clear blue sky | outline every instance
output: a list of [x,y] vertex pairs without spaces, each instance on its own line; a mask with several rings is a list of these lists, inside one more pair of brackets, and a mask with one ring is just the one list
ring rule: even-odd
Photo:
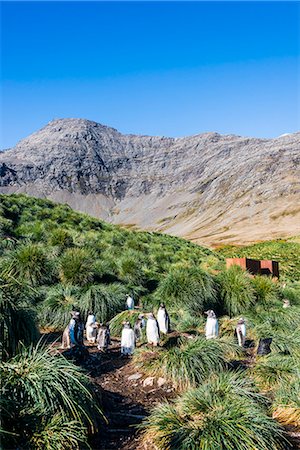
[[295,2],[128,2],[2,2],[2,149],[12,146],[20,139],[35,131],[54,118],[75,117],[91,119],[114,127],[125,133],[179,136],[211,131],[261,137],[272,137],[300,130],[300,86],[299,41],[300,5]]

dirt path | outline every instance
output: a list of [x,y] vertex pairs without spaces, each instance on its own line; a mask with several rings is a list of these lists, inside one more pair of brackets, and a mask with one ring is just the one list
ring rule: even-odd
[[120,352],[120,346],[118,342],[114,341],[109,354],[99,354],[95,347],[89,347],[90,354],[100,359],[100,363],[96,373],[91,373],[93,382],[98,385],[103,389],[103,406],[108,420],[108,424],[94,436],[90,444],[93,450],[106,450],[115,449],[124,450],[143,449],[141,442],[141,432],[136,428],[149,413],[153,407],[164,399],[168,399],[174,397],[175,393],[172,387],[165,382],[160,387],[157,383],[157,379],[145,376],[133,366],[130,359],[121,357]]

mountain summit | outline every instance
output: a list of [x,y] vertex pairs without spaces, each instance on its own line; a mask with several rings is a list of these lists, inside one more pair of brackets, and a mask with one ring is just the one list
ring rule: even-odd
[[173,138],[130,135],[124,135],[112,128],[84,119],[59,119],[51,122],[40,130],[19,142],[15,147],[0,154],[0,193],[20,192],[39,197],[46,197],[58,202],[67,203],[73,208],[114,223],[149,230],[162,231],[206,244],[247,243],[259,240],[295,235],[300,233],[300,133],[290,134],[274,139],[259,139],[213,133],[207,133],[181,138]]

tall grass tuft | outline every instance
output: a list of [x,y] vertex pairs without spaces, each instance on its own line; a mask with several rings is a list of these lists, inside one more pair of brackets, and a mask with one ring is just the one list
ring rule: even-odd
[[286,426],[292,426],[300,429],[300,369],[295,374],[294,378],[287,383],[283,379],[280,383],[278,388],[275,393],[275,398],[273,404],[272,403],[273,417],[275,418],[282,424]]
[[172,328],[173,328],[180,332],[187,332],[196,333],[204,330],[205,322],[205,318],[202,316],[197,316],[193,314],[186,308],[173,308],[169,310],[171,324]]
[[80,290],[77,286],[58,284],[48,289],[46,293],[46,297],[44,301],[40,303],[38,308],[39,312],[39,319],[42,326],[48,327],[52,327],[55,329],[63,329],[69,322],[71,317],[70,312],[79,304]]
[[215,290],[213,278],[210,274],[199,268],[193,267],[176,266],[171,269],[165,278],[161,280],[158,288],[157,295],[167,306],[173,306],[186,307],[193,313],[202,313],[205,308],[214,306],[215,300]]
[[92,253],[86,249],[76,248],[72,248],[66,250],[62,255],[60,259],[60,266],[59,275],[61,280],[63,284],[81,285],[85,285],[93,280],[94,273],[94,269],[93,265],[94,261]]
[[282,297],[289,300],[291,305],[295,305],[300,306],[300,283],[299,281],[297,282],[289,283],[286,287],[281,290]]
[[93,311],[98,321],[105,322],[111,319],[116,314],[124,309],[126,299],[127,287],[119,283],[112,283],[108,285],[102,284],[89,286],[84,292],[81,297],[79,306],[83,316],[87,316],[89,311]]
[[33,433],[29,443],[29,447],[35,450],[81,450],[89,448],[87,441],[88,437],[86,428],[78,421],[74,420],[67,420],[59,413],[51,417],[47,420],[43,417],[38,425],[38,427]]
[[0,372],[2,381],[1,392],[2,425],[4,431],[15,434],[4,434],[3,440],[6,448],[13,447],[12,440],[16,440],[15,444],[18,448],[19,443],[28,442],[31,438],[37,439],[36,430],[40,430],[40,422],[44,416],[46,422],[45,426],[51,428],[55,427],[55,421],[49,424],[49,420],[58,414],[57,420],[64,423],[71,421],[74,427],[78,428],[74,421],[86,429],[94,430],[97,420],[102,414],[97,404],[97,400],[93,391],[90,386],[88,377],[81,372],[79,368],[65,359],[62,355],[51,356],[51,349],[38,345],[23,348],[14,358],[0,364]]
[[134,324],[138,318],[138,317],[141,313],[141,311],[134,310],[130,310],[130,311],[126,310],[121,312],[112,318],[110,322],[110,331],[112,335],[116,337],[120,337],[122,332],[123,324],[125,321],[129,321],[133,328]]
[[0,342],[1,358],[6,359],[14,355],[17,351],[21,344],[27,345],[37,341],[39,334],[36,322],[36,314],[33,308],[36,293],[32,288],[25,283],[16,280],[13,275],[14,272],[11,266],[0,270]]
[[146,373],[153,376],[160,376],[165,378],[172,383],[175,388],[181,390],[196,386],[200,383],[213,372],[219,371],[224,369],[228,360],[227,355],[233,350],[237,350],[234,345],[222,340],[207,340],[203,337],[199,337],[192,339],[182,337],[177,341],[177,345],[169,347],[167,342],[164,348],[160,348],[153,351],[141,350],[135,353],[134,361],[137,366]]
[[29,242],[17,246],[16,250],[8,253],[4,264],[11,267],[13,276],[21,282],[24,282],[36,286],[49,282],[52,277],[54,269],[52,262],[48,258],[45,250],[42,245]]
[[277,300],[278,296],[277,287],[275,283],[269,277],[265,276],[261,276],[257,275],[251,281],[254,291],[257,302],[262,305],[267,306],[273,302]]
[[234,265],[227,270],[220,273],[218,277],[218,280],[220,284],[220,296],[225,312],[231,317],[241,314],[244,314],[255,302],[254,290],[251,284],[251,280],[247,273],[239,266]]
[[248,312],[246,316],[252,324],[252,329],[251,331],[254,337],[257,341],[261,338],[266,338],[270,337],[273,338],[272,349],[278,352],[289,354],[299,353],[300,339],[300,330],[299,326],[300,320],[300,313],[299,308],[293,307],[285,309],[281,307],[269,308],[262,310],[258,308],[254,311]]
[[289,383],[296,375],[300,373],[300,359],[292,357],[288,355],[284,355],[276,353],[275,354],[271,354],[259,359],[256,364],[252,370],[252,374],[259,384],[262,389],[272,389],[279,386],[282,383]]
[[288,448],[292,448],[285,439],[281,427],[267,414],[266,400],[258,394],[253,384],[249,380],[227,372],[214,375],[197,388],[186,392],[172,403],[164,403],[156,407],[144,423],[145,431],[144,440],[154,443],[159,450],[192,450],[196,449],[215,450],[280,450]]

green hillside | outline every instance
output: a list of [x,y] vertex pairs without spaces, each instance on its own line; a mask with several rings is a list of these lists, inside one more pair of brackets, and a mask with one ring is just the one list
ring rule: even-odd
[[21,195],[1,196],[0,198],[0,237],[0,270],[9,267],[14,277],[21,283],[28,283],[33,289],[41,324],[61,328],[68,323],[70,307],[74,306],[81,307],[84,313],[89,309],[96,309],[102,320],[109,320],[115,313],[123,310],[126,295],[129,291],[143,304],[157,304],[160,300],[158,287],[168,274],[175,276],[183,266],[187,273],[191,272],[196,286],[203,273],[201,266],[217,268],[222,266],[222,260],[215,257],[212,251],[184,240],[162,234],[130,231],[73,211],[67,205],[57,205],[47,200],[35,199]]
[[[158,347],[150,348],[142,341],[130,363],[134,372],[141,372],[144,377],[161,377],[172,385],[176,397],[172,403],[162,402],[150,411],[150,415],[142,424],[141,440],[150,441],[162,450],[183,450],[188,448],[231,449],[283,450],[292,448],[286,438],[285,426],[297,428],[300,424],[299,375],[300,322],[299,243],[292,241],[267,242],[244,248],[224,248],[214,251],[181,239],[162,234],[130,231],[73,211],[67,206],[20,195],[1,196],[0,201],[0,307],[1,353],[0,374],[3,381],[0,402],[3,413],[0,435],[4,449],[23,448],[34,450],[85,450],[92,435],[103,426],[101,396],[87,375],[61,354],[53,354],[50,348],[37,343],[40,330],[62,331],[70,319],[70,312],[77,308],[85,321],[89,310],[93,310],[98,321],[110,321],[112,335],[119,338],[124,320],[135,321],[140,311],[156,313],[158,304],[163,301],[168,308],[174,333],[163,337]],[[226,271],[225,256],[243,256],[278,259],[286,285],[263,276],[252,277],[236,265]],[[212,308],[218,315],[220,332],[217,339],[205,339],[203,312]],[[241,315],[245,318],[250,346],[241,349],[236,343],[235,328]],[[272,352],[266,356],[254,356],[260,338],[272,338]],[[140,309],[124,312],[127,293],[132,293]],[[290,307],[282,308],[284,299],[290,300]]]

